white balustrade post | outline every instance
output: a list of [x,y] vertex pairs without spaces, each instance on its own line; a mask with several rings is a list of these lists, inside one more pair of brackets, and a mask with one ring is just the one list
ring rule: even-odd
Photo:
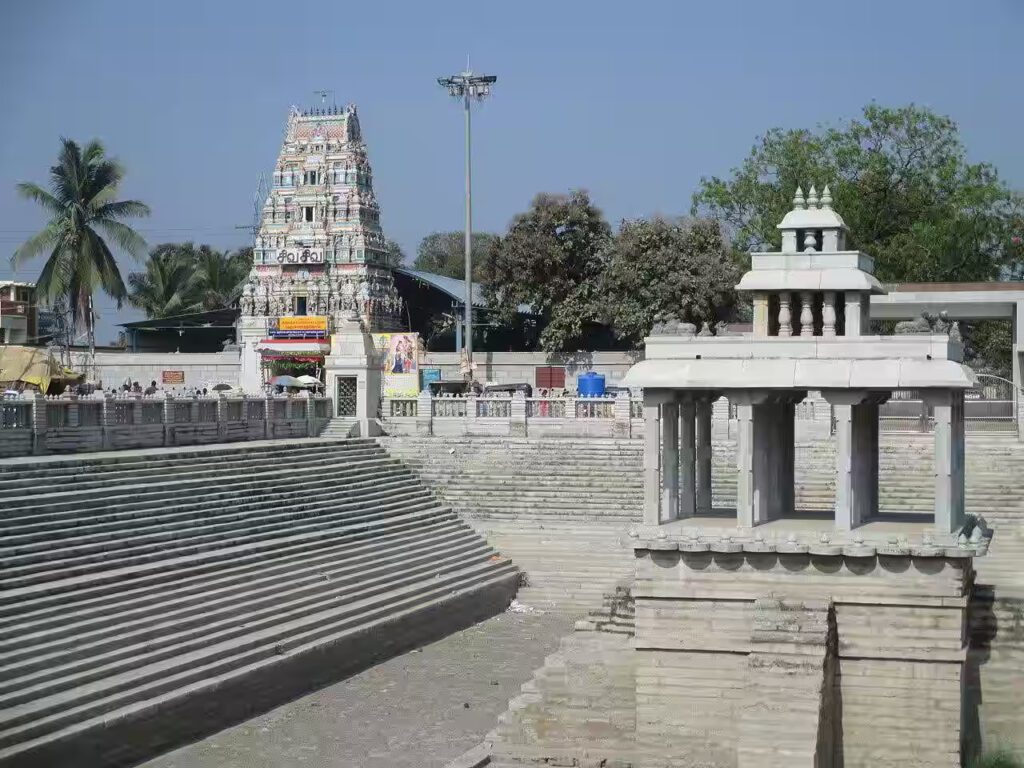
[[268,395],[264,395],[263,400],[264,405],[263,414],[263,433],[264,439],[269,439],[274,436],[274,432],[272,424],[272,398]]
[[429,389],[424,389],[419,394],[417,401],[416,432],[420,435],[428,436],[433,434],[432,430],[433,410],[433,399]]
[[792,337],[792,317],[790,305],[791,298],[789,292],[782,292],[779,296],[779,305],[778,322],[779,326],[778,337]]
[[218,392],[216,396],[216,417],[218,438],[221,442],[226,441],[228,434],[228,405],[227,396],[222,392]]
[[822,333],[823,337],[834,338],[836,335],[836,325],[835,292],[828,291],[823,294],[822,317]]
[[113,397],[110,393],[104,392],[101,416],[101,445],[103,450],[109,450],[112,446],[112,441],[111,429],[113,418]]
[[80,426],[80,411],[77,395],[72,395],[67,406],[67,426],[71,428],[76,428]]
[[47,419],[47,402],[44,394],[36,392],[32,395],[30,411],[32,438],[32,450],[35,455],[47,453],[46,439]]
[[801,323],[800,337],[812,337],[814,334],[813,309],[813,292],[805,291],[800,293],[801,302],[800,325]]
[[515,391],[511,400],[510,407],[510,424],[509,431],[512,436],[523,437],[527,436],[528,432],[527,415],[527,402],[525,392],[521,391]]
[[627,438],[631,437],[631,399],[629,391],[618,391],[614,401],[614,416],[613,433],[616,438]]
[[174,426],[173,415],[175,398],[169,393],[165,393],[162,412],[162,418],[164,430],[164,439],[163,444],[166,446],[173,444],[173,434]]

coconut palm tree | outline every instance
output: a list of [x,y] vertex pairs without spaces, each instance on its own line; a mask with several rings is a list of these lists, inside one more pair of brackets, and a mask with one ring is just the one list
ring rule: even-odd
[[[190,287],[193,270],[193,253],[176,244],[162,244],[152,250],[146,262],[144,272],[131,273],[127,278],[130,289],[129,302],[144,311],[148,318],[166,317],[191,311],[196,303],[196,297]],[[190,250],[192,244],[186,244]]]
[[38,295],[50,304],[62,297],[67,300],[77,328],[87,328],[91,342],[94,334],[91,307],[92,295],[98,287],[115,299],[119,308],[129,293],[107,240],[131,255],[137,256],[145,252],[145,242],[141,236],[125,223],[125,219],[149,215],[149,207],[137,200],[116,200],[118,187],[123,177],[123,168],[114,160],[107,157],[101,144],[94,139],[83,147],[63,137],[57,163],[50,170],[49,191],[36,183],[22,182],[16,186],[21,195],[40,204],[51,217],[43,229],[20,246],[11,257],[12,265],[16,267],[40,254],[48,254],[37,282]]
[[245,248],[229,253],[221,252],[206,246],[201,246],[195,253],[194,271],[190,287],[198,299],[199,309],[211,310],[231,307],[237,302],[252,266],[252,248]]

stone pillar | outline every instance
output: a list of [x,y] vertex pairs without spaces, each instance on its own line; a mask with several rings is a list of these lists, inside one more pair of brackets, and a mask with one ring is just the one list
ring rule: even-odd
[[769,294],[762,292],[755,292],[753,296],[753,337],[767,337],[769,334],[770,323],[769,308]]
[[644,452],[643,456],[644,478],[644,509],[643,513],[644,523],[648,525],[660,525],[660,460],[661,459],[659,405],[652,392],[644,391]]
[[72,396],[68,406],[67,419],[67,426],[76,428],[80,426],[80,414],[78,400],[78,396]]
[[696,440],[695,495],[695,514],[699,516],[710,515],[712,511],[712,462],[713,458],[712,439],[712,418],[713,402],[711,397],[701,397],[696,402],[696,416],[695,436]]
[[680,469],[679,482],[679,496],[678,517],[682,518],[693,517],[696,513],[696,439],[695,430],[696,404],[693,399],[689,399],[679,404],[679,449],[680,453],[678,465]]
[[1013,309],[1011,326],[1012,330],[1011,361],[1012,379],[1015,386],[1014,403],[1015,401],[1018,439],[1024,440],[1024,403],[1021,403],[1021,394],[1024,383],[1024,347],[1024,302],[1017,302]]
[[113,418],[112,413],[113,409],[112,404],[113,396],[109,393],[105,392],[103,396],[103,402],[101,412],[101,450],[110,450],[112,446],[111,426]]
[[661,518],[667,521],[680,517],[680,472],[679,439],[680,407],[677,401],[662,403],[661,410]]
[[754,526],[753,448],[753,405],[740,402],[737,406],[737,525],[744,527]]
[[934,452],[935,498],[934,505],[935,529],[941,533],[953,532],[962,527],[964,520],[964,400],[962,391],[942,390],[927,395],[928,401],[933,407],[935,448]]
[[881,397],[861,391],[829,392],[825,398],[832,404],[836,426],[836,476],[835,523],[837,530],[852,530],[878,514],[878,407]]
[[[774,402],[768,402],[753,405],[752,444],[753,455],[751,459],[753,496],[751,513],[753,526],[784,516],[788,511],[785,506],[792,495],[792,429],[786,430],[786,415],[792,413],[784,405]],[[789,435],[790,446],[785,445]]]
[[844,322],[844,332],[845,336],[861,336],[866,334],[867,329],[862,323],[863,316],[862,309],[862,301],[867,302],[868,298],[855,291],[847,291],[845,295]]

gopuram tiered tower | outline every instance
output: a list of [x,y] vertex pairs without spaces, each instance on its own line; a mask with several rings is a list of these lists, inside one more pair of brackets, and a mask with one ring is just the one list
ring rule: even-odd
[[373,189],[372,173],[354,105],[300,111],[293,107],[288,117],[285,136],[273,173],[272,186],[263,206],[260,226],[255,239],[253,269],[240,301],[239,340],[242,346],[242,386],[248,391],[259,391],[268,374],[270,361],[285,359],[323,364],[331,354],[330,341],[345,320],[357,319],[365,333],[398,329],[402,305],[386,262],[385,239],[380,226],[380,212]]

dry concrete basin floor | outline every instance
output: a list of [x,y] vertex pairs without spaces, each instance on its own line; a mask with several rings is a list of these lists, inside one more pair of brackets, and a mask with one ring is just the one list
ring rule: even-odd
[[478,744],[531,675],[558,646],[560,637],[571,632],[573,620],[563,614],[506,612],[417,650],[402,655],[238,725],[144,763],[145,768],[439,768]]

